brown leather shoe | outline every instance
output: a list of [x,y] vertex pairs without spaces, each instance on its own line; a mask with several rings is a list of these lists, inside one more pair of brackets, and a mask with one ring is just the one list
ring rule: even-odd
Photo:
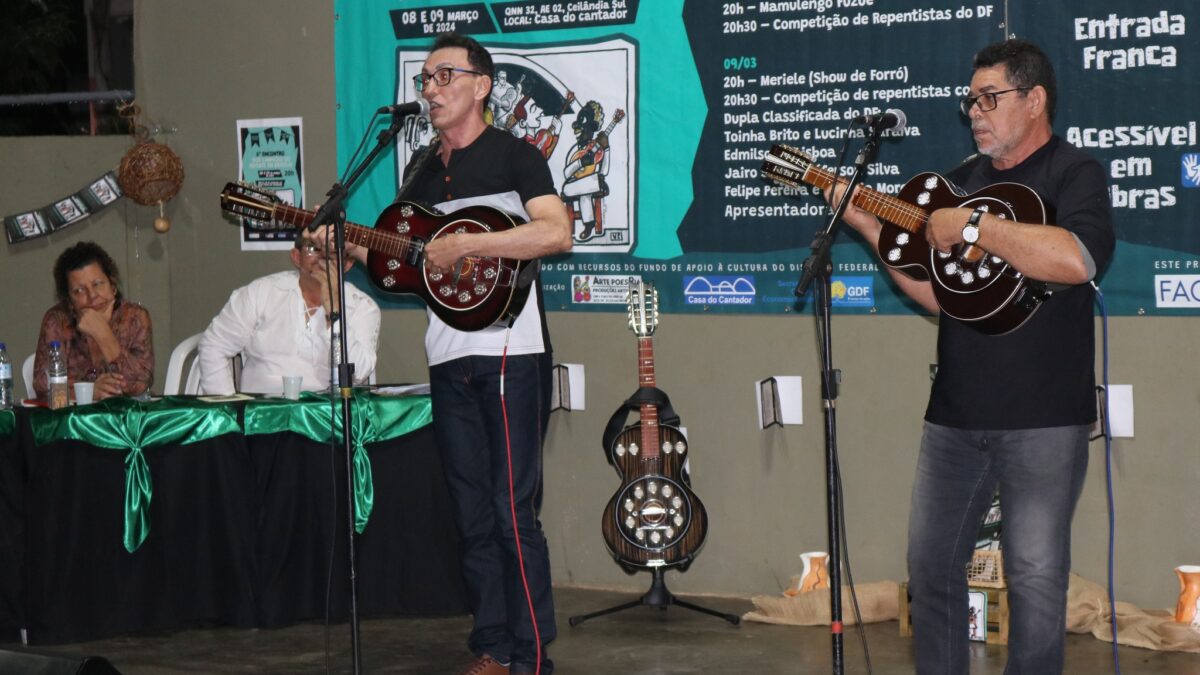
[[461,675],[509,675],[509,667],[502,664],[487,654],[484,654],[473,660],[461,673]]

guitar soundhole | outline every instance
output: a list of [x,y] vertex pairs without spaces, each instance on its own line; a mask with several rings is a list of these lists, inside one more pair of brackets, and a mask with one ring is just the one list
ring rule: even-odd
[[[932,266],[939,284],[944,288],[957,293],[973,293],[987,287],[998,279],[1008,267],[1006,262],[994,255],[982,254],[980,250],[965,244],[957,246],[950,252],[936,251],[935,256],[939,262]],[[1008,207],[1002,202],[986,197],[965,202],[959,206],[989,212],[1002,219],[1009,219]]]
[[645,550],[660,551],[674,545],[686,532],[691,519],[691,505],[682,487],[667,477],[657,475],[643,477],[626,485],[618,500],[622,506],[619,512],[615,514],[622,537],[632,545]]
[[[424,275],[427,286],[443,306],[456,311],[469,311],[489,301],[496,288],[501,285],[499,269],[503,260],[493,257],[469,257],[461,260],[456,268],[448,272],[433,272],[426,270]],[[462,219],[448,224],[432,236],[433,239],[449,234],[468,233],[478,233],[492,231],[485,224],[468,219]]]

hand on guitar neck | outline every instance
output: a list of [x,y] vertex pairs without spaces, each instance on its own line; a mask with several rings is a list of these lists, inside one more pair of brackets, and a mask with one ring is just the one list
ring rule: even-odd
[[[861,198],[862,193],[860,188],[856,187],[852,198],[847,204],[841,218],[869,242],[873,250],[879,251],[878,243],[882,232],[882,224],[875,215],[855,205],[855,201]],[[903,292],[919,304],[927,311],[935,315],[941,311],[930,282],[915,280],[893,268],[885,266],[890,276]],[[845,182],[839,181],[823,191],[824,197],[831,207],[835,206],[845,193]]]
[[[332,225],[323,225],[312,231],[311,236],[314,242],[323,247],[332,248],[332,240],[334,233]],[[345,247],[347,258],[361,263],[366,264],[368,251],[365,247],[360,246],[349,241],[345,241]],[[320,210],[321,203],[314,205],[313,210]]]

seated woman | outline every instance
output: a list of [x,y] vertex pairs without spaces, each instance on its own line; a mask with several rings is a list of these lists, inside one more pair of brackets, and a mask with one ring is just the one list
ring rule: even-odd
[[119,288],[119,273],[113,260],[100,246],[92,242],[81,242],[64,251],[57,259],[53,273],[59,302],[46,312],[42,321],[35,359],[34,388],[39,398],[45,401],[49,387],[47,371],[51,341],[61,343],[70,382],[91,381],[95,383],[94,396],[96,400],[123,395],[138,395],[147,391],[153,380],[154,360],[151,323],[148,311],[138,304],[123,300]]

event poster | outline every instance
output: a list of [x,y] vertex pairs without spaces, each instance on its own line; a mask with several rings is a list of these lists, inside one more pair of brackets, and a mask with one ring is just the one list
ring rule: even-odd
[[[572,219],[573,250],[541,261],[547,308],[555,311],[622,311],[628,279],[645,276],[659,287],[661,309],[670,312],[777,313],[807,310],[811,300],[792,294],[813,236],[824,226],[828,211],[816,190],[776,186],[759,175],[764,156],[775,143],[794,146],[827,170],[852,162],[864,138],[852,119],[892,109],[903,111],[907,125],[887,131],[863,182],[878,192],[894,196],[917,173],[949,171],[976,150],[958,101],[967,93],[976,50],[1011,33],[1042,45],[1057,69],[1058,93],[1054,132],[1094,156],[1109,172],[1111,206],[1119,244],[1112,264],[1099,281],[1109,314],[1193,315],[1200,312],[1200,233],[1192,226],[1200,212],[1200,155],[1191,89],[1184,75],[1199,55],[1197,42],[1187,38],[1188,23],[1200,19],[1200,7],[1178,0],[1136,5],[1110,0],[1082,3],[829,0],[730,2],[612,0],[467,2],[338,0],[336,39],[339,157],[343,163],[361,138],[384,124],[371,114],[381,104],[415,100],[411,79],[436,34],[450,29],[474,36],[496,56],[497,78],[487,109],[488,121],[541,149]],[[841,313],[909,313],[921,311],[898,292],[869,244],[844,227],[833,246],[833,305]],[[429,142],[428,120],[411,120],[392,162],[379,162],[350,200],[355,219],[370,224],[395,195],[400,171],[412,152]]]
[[[240,180],[273,193],[283,203],[302,208],[305,202],[303,165],[302,118],[249,119],[237,121],[238,173]],[[240,230],[242,250],[284,250],[292,248],[295,237],[295,229],[288,225],[265,222],[243,218]]]

